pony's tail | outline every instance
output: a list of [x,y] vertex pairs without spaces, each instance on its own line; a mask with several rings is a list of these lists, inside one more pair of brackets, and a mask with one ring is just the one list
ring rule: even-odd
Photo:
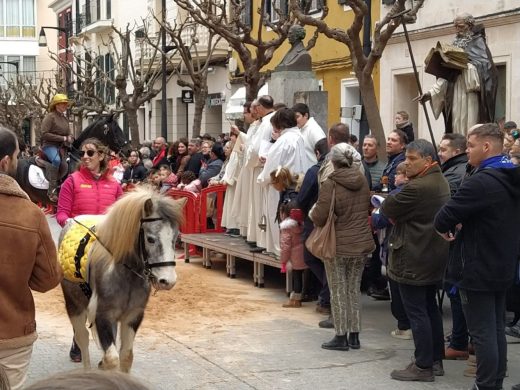
[[87,318],[92,337],[95,342],[97,347],[101,349],[101,346],[97,332],[95,324],[97,307],[98,305],[98,298],[96,293],[94,292],[92,296],[89,301],[87,309]]

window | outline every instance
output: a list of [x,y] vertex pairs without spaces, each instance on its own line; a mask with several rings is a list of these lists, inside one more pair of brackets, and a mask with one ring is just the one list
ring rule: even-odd
[[115,71],[113,57],[109,54],[105,54],[107,55],[97,57],[96,62],[98,69],[96,77],[95,86],[95,91],[96,95],[101,97],[108,104],[115,104],[115,88],[106,77],[113,81],[115,80]]
[[6,63],[2,62],[8,62],[17,63],[18,67],[19,75],[24,78],[30,79],[34,82],[36,75],[36,57],[32,56],[4,56],[0,55],[0,67],[1,69],[0,74],[0,85],[5,87],[8,81],[16,81],[17,74],[16,71],[16,67],[12,64]]
[[266,12],[270,18],[270,22],[275,23],[286,17],[288,13],[288,0],[266,0]]
[[240,6],[244,8],[241,9],[241,14],[240,19],[242,23],[246,26],[251,28],[252,26],[252,0],[244,0],[240,1]]
[[34,0],[0,0],[0,37],[13,38],[32,38],[36,37],[35,15],[35,7]]
[[324,0],[307,0],[311,2],[310,3],[309,10],[308,8],[307,14],[312,15],[310,14],[315,14],[323,11],[323,9],[325,2]]

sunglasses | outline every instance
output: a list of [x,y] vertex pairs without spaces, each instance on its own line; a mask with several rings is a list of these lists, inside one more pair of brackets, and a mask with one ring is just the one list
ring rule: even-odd
[[88,150],[86,151],[80,151],[79,154],[81,158],[84,157],[85,153],[88,157],[92,157],[97,153],[99,152],[92,150]]

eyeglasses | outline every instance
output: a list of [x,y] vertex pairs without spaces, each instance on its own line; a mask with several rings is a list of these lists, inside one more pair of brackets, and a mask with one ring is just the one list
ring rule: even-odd
[[88,150],[86,151],[80,151],[79,154],[81,158],[84,157],[85,153],[86,153],[88,157],[92,157],[97,153],[99,152],[92,150]]

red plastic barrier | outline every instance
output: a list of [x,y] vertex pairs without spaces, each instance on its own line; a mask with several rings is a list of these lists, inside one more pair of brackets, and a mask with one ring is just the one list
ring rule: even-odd
[[[214,232],[223,232],[224,230],[221,225],[223,210],[224,197],[226,189],[226,185],[218,185],[214,186],[208,187],[201,191],[200,200],[200,229],[201,233]],[[210,229],[207,226],[207,202],[208,198],[211,194],[215,194],[216,221],[214,228]]]
[[[184,222],[180,229],[181,233],[187,234],[198,233],[200,232],[199,218],[200,204],[200,196],[191,192],[187,191],[172,189],[167,192],[167,195],[172,197],[175,199],[187,198],[187,201],[184,208]],[[196,255],[197,251],[195,245],[190,245],[189,248],[190,255]]]
[[184,222],[180,229],[182,233],[189,234],[196,233],[200,232],[199,220],[200,200],[200,196],[191,192],[187,191],[172,189],[167,192],[167,195],[172,197],[175,199],[187,198],[187,201],[184,208]]

